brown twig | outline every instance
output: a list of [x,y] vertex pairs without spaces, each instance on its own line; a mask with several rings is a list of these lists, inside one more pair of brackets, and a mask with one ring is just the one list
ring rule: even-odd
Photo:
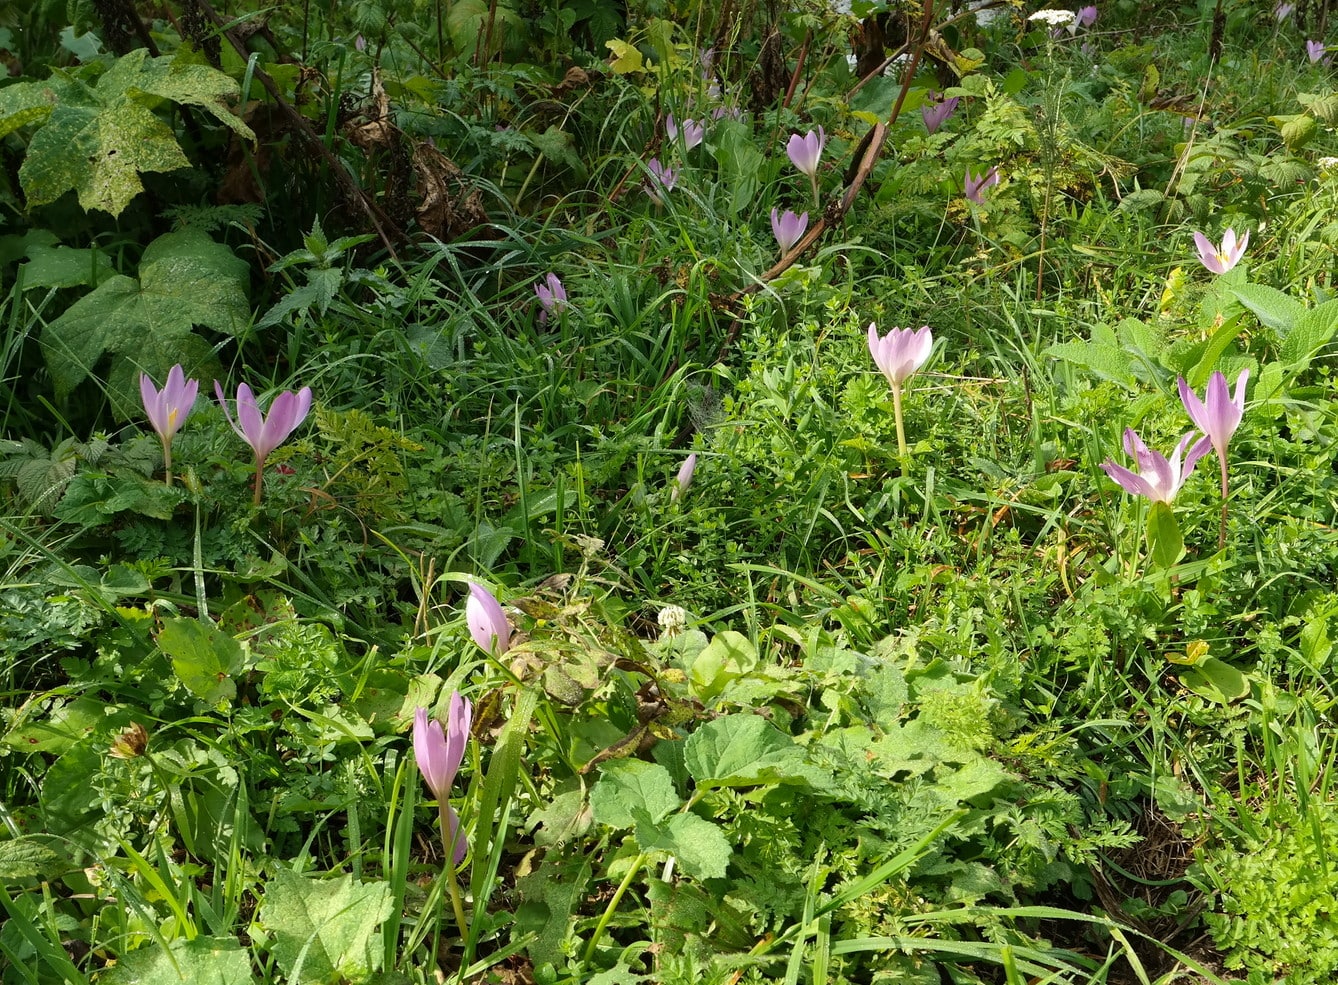
[[[841,222],[870,175],[884,147],[889,128],[897,120],[914,78],[931,27],[934,5],[933,0],[926,0],[917,41],[900,90],[886,122],[880,122],[867,132],[852,156],[851,169],[847,171],[845,192],[839,200],[831,203],[802,239],[750,285],[729,294],[711,296],[712,306],[734,313],[738,301],[746,295],[756,293],[787,270],[828,230]],[[739,332],[739,324],[736,317],[716,357],[716,362],[721,362]]]
[[[351,178],[343,166],[303,116],[284,99],[276,83],[267,73],[257,66],[253,74],[269,94],[280,111],[299,135],[325,162],[344,195],[360,205],[392,260],[399,262],[391,237],[387,233],[385,226],[399,239],[404,233],[389,219]],[[243,42],[207,0],[198,0],[200,8],[218,27],[244,61],[250,56]]]

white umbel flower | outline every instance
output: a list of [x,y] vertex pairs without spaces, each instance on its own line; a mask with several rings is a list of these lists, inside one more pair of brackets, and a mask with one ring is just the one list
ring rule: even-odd
[[1075,22],[1076,16],[1072,11],[1059,9],[1039,10],[1028,17],[1028,21],[1038,21],[1054,27],[1063,27]]

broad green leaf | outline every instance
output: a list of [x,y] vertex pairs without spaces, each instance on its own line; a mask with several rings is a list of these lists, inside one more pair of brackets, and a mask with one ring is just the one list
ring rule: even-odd
[[731,847],[718,826],[691,813],[678,813],[668,818],[666,822],[659,824],[637,823],[636,830],[638,843],[643,850],[668,852],[674,856],[685,873],[697,879],[721,878],[725,876],[731,854]]
[[1231,290],[1237,299],[1256,315],[1262,323],[1285,336],[1305,310],[1303,304],[1277,289],[1257,284],[1244,284]]
[[1222,704],[1228,704],[1248,696],[1250,689],[1249,678],[1233,666],[1214,657],[1208,657],[1191,668],[1187,668],[1180,673],[1181,682],[1188,688],[1201,696]]
[[290,984],[366,981],[379,965],[382,951],[378,927],[389,915],[392,901],[388,888],[384,883],[366,884],[355,882],[351,876],[325,880],[309,878],[277,865],[267,885],[259,912],[259,923],[272,937],[271,953]]
[[685,765],[699,787],[735,787],[779,783],[821,786],[825,779],[823,772],[808,762],[802,750],[793,740],[759,716],[751,714],[735,714],[719,718],[704,725],[691,735],[684,744]]
[[1315,353],[1332,340],[1338,328],[1338,299],[1305,311],[1296,318],[1291,330],[1279,346],[1279,357],[1285,366],[1303,368],[1308,365]]
[[74,189],[84,210],[100,209],[117,217],[143,188],[140,174],[190,167],[171,127],[153,111],[163,101],[199,106],[240,135],[255,138],[249,128],[225,107],[223,100],[240,92],[236,81],[210,67],[166,56],[150,59],[142,48],[116,59],[91,88],[56,70],[41,89],[27,83],[11,96],[0,96],[0,134],[28,124],[42,124],[30,142],[18,176],[30,207],[50,203]]
[[232,700],[237,693],[232,677],[245,669],[245,656],[241,646],[236,639],[216,628],[204,625],[197,620],[179,617],[166,620],[157,640],[159,648],[170,658],[175,672],[187,689],[213,707]]
[[0,89],[0,139],[21,127],[46,121],[58,103],[58,88],[48,84],[32,82],[19,82]]
[[[184,230],[163,235],[152,242],[142,257],[139,281],[123,275],[112,276],[46,326],[41,338],[57,392],[64,396],[87,377],[105,353],[113,353],[115,363],[129,363],[130,369],[121,369],[122,379],[134,379],[136,367],[142,366],[161,380],[167,368],[183,354],[195,357],[182,363],[189,368],[201,362],[198,341],[188,341],[193,325],[203,325],[225,334],[236,334],[246,326],[250,313],[245,291],[250,269],[228,249],[197,230]],[[131,405],[139,399],[132,394]]]
[[1308,114],[1269,116],[1270,122],[1279,127],[1280,134],[1283,142],[1289,151],[1296,152],[1313,138],[1318,133],[1318,121]]
[[1151,508],[1148,520],[1147,533],[1150,557],[1156,566],[1164,570],[1173,567],[1185,553],[1183,539],[1171,508],[1167,503],[1155,502]]
[[18,176],[30,207],[49,204],[71,189],[77,191],[80,205],[87,211],[98,209],[118,217],[132,199],[144,189],[138,174],[170,171],[190,166],[171,128],[141,104],[121,99],[110,112],[106,107],[58,106],[34,136]]
[[728,683],[752,671],[757,665],[757,654],[747,637],[735,631],[727,630],[716,635],[709,644],[693,661],[688,672],[689,681],[694,692],[704,700],[709,701],[720,695]]
[[601,765],[601,775],[591,793],[591,804],[596,821],[617,828],[631,827],[636,821],[634,810],[644,811],[651,824],[656,824],[682,804],[669,773],[663,766],[636,759],[609,760]]
[[722,179],[729,190],[729,208],[732,213],[737,214],[747,208],[755,208],[761,188],[761,171],[766,159],[759,149],[751,131],[738,121],[722,120],[713,129],[714,155],[720,166]]
[[644,59],[639,50],[633,45],[621,40],[613,39],[605,41],[605,45],[613,54],[614,58],[609,67],[617,74],[623,75],[645,71]]
[[217,938],[200,936],[192,939],[180,938],[172,941],[167,947],[154,943],[126,953],[112,966],[98,976],[99,985],[215,985],[249,985],[254,982],[249,953],[233,937]]
[[34,245],[27,250],[29,261],[22,266],[22,286],[25,291],[40,288],[66,288],[86,286],[94,286],[113,275],[111,260],[107,253],[99,250]]
[[62,861],[62,857],[45,844],[30,837],[25,836],[0,841],[0,884],[24,880],[40,876],[46,880],[68,866],[68,862]]

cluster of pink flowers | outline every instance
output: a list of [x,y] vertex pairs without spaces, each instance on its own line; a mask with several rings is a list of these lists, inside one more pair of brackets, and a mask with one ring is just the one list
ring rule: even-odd
[[[231,427],[253,451],[256,468],[255,483],[255,503],[260,504],[264,464],[269,455],[292,434],[308,415],[312,399],[311,389],[307,386],[296,392],[283,391],[274,398],[267,414],[262,412],[251,389],[244,382],[238,386],[234,415],[230,411],[220,383],[215,381],[215,394]],[[140,392],[146,416],[162,442],[167,484],[172,485],[171,444],[190,412],[198,395],[199,381],[185,378],[183,367],[179,364],[172,367],[160,391],[146,372],[140,374]]]

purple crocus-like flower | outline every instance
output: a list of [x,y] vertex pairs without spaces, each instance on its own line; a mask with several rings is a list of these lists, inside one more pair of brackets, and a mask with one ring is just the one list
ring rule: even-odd
[[299,392],[282,391],[272,402],[267,416],[263,416],[249,386],[244,383],[238,385],[235,419],[228,409],[228,404],[219,381],[215,381],[215,393],[232,429],[253,449],[256,463],[255,490],[255,504],[260,504],[264,463],[269,454],[283,442],[304,420],[310,409],[312,398],[311,388],[305,386]]
[[816,132],[811,131],[803,135],[796,133],[790,137],[786,147],[789,158],[797,170],[815,180],[819,163],[825,144],[825,132],[820,125]]
[[1200,232],[1194,232],[1194,238],[1199,254],[1199,259],[1207,269],[1216,274],[1223,274],[1231,270],[1241,259],[1248,245],[1249,237],[1248,229],[1238,240],[1234,229],[1228,229],[1224,235],[1220,248],[1209,240]]
[[876,322],[868,326],[868,343],[871,354],[876,364],[894,388],[898,388],[922,366],[931,352],[933,343],[932,332],[927,325],[915,330],[908,328],[893,328],[883,337],[878,336]]
[[455,865],[459,865],[467,853],[467,845],[459,835],[459,819],[448,802],[451,789],[462,762],[469,738],[472,719],[472,706],[468,699],[454,691],[449,702],[446,726],[431,718],[425,708],[416,708],[413,730],[413,742],[416,761],[428,787],[441,806],[446,826],[444,839]]
[[666,134],[670,142],[677,141],[681,132],[685,151],[690,151],[703,142],[705,130],[703,125],[691,119],[684,119],[681,129],[671,114],[666,117],[665,126]]
[[998,173],[997,166],[993,166],[985,172],[974,176],[969,167],[966,172],[963,186],[965,197],[976,204],[983,204],[985,199],[984,193],[999,182],[1000,178]]
[[774,207],[771,211],[771,226],[781,252],[787,254],[800,240],[806,231],[809,217],[807,212],[799,215],[788,209],[781,215]]
[[673,502],[685,495],[692,481],[697,462],[697,456],[695,452],[690,454],[681,466],[675,478],[673,487],[670,493],[670,501]]
[[867,331],[869,348],[875,363],[888,380],[893,392],[894,412],[899,454],[902,460],[906,459],[908,451],[905,435],[902,408],[902,386],[927,360],[933,345],[932,333],[928,325],[915,330],[908,328],[893,328],[885,336],[879,337],[875,323],[870,323]]
[[660,191],[672,191],[677,181],[677,174],[673,169],[662,165],[657,158],[652,158],[646,165],[654,181],[646,183],[645,188],[648,194],[658,202],[660,201]]
[[1284,2],[1279,2],[1275,7],[1274,14],[1275,18],[1279,23],[1291,17],[1295,10],[1295,4]]
[[1306,50],[1309,61],[1312,64],[1323,61],[1326,65],[1328,61],[1326,55],[1327,51],[1327,47],[1325,43],[1321,41],[1307,40],[1306,45]]
[[540,306],[539,325],[545,325],[551,315],[555,315],[568,306],[568,299],[564,286],[556,274],[549,272],[544,280],[535,284],[534,289]]
[[159,436],[162,443],[167,485],[172,485],[171,456],[171,446],[173,438],[183,424],[191,409],[198,393],[199,382],[194,379],[186,379],[181,364],[176,364],[170,369],[164,386],[160,392],[146,373],[140,374],[140,390],[145,413],[151,425]]
[[481,649],[493,656],[499,656],[509,650],[511,630],[504,611],[495,596],[476,582],[470,582],[470,596],[465,606],[466,621],[472,638]]
[[1181,439],[1169,460],[1159,453],[1149,450],[1136,432],[1129,428],[1125,430],[1123,443],[1127,454],[1136,458],[1139,469],[1137,473],[1109,459],[1101,465],[1102,469],[1127,492],[1147,497],[1150,501],[1171,504],[1197,462],[1212,447],[1206,437],[1190,446],[1195,436],[1194,432],[1187,433]]
[[921,114],[927,132],[933,134],[953,115],[960,101],[959,96],[944,100],[941,93],[930,92],[921,107]]
[[1246,369],[1239,374],[1234,395],[1230,394],[1225,376],[1221,371],[1215,371],[1209,381],[1205,394],[1206,400],[1201,401],[1182,376],[1178,378],[1178,387],[1183,406],[1195,425],[1208,439],[1225,468],[1227,444],[1243,417],[1246,385],[1250,371]]
[[1076,12],[1075,23],[1077,27],[1087,28],[1094,24],[1098,16],[1098,8],[1094,5],[1089,5],[1081,8]]

